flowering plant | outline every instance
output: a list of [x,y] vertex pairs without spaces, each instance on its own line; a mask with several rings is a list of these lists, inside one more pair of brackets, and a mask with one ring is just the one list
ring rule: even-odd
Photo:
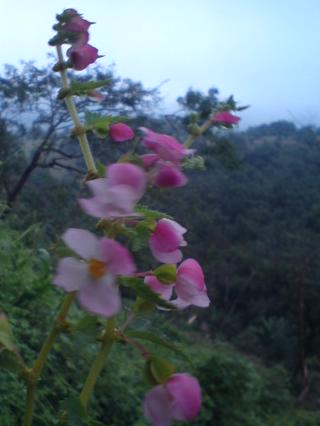
[[[146,394],[143,407],[146,418],[155,426],[168,426],[175,420],[193,421],[201,408],[201,390],[197,379],[186,372],[178,373],[171,362],[147,350],[140,341],[147,340],[167,348],[175,348],[172,343],[134,329],[134,321],[147,307],[149,312],[159,308],[165,310],[170,316],[176,309],[184,309],[191,305],[205,308],[210,305],[204,274],[200,264],[196,259],[183,259],[183,248],[188,244],[184,237],[188,230],[164,213],[151,210],[139,204],[149,188],[177,188],[187,184],[188,179],[183,170],[194,154],[194,149],[190,149],[196,139],[215,126],[229,127],[238,123],[239,117],[231,114],[229,110],[236,110],[235,105],[223,104],[211,113],[210,117],[199,126],[195,119],[189,129],[189,136],[184,144],[172,136],[158,133],[148,128],[140,128],[141,153],[133,156],[128,154],[115,163],[106,165],[103,169],[97,167],[88,140],[88,132],[93,131],[103,136],[108,136],[117,143],[129,142],[136,137],[134,131],[118,117],[92,114],[86,123],[81,122],[73,96],[87,96],[99,101],[103,97],[97,90],[106,82],[90,82],[71,84],[66,70],[82,71],[99,58],[98,50],[89,44],[89,29],[92,23],[86,20],[74,9],[67,9],[57,16],[57,22],[53,28],[57,33],[48,43],[56,47],[58,60],[53,70],[61,74],[62,87],[57,98],[64,101],[74,124],[72,132],[78,139],[87,168],[86,183],[93,197],[79,199],[78,204],[83,213],[98,219],[97,228],[101,235],[97,236],[86,229],[68,228],[61,239],[74,255],[59,259],[52,283],[67,292],[52,328],[32,368],[28,368],[12,342],[12,334],[9,323],[3,313],[0,317],[0,351],[6,351],[13,356],[27,384],[27,398],[23,426],[32,425],[36,388],[49,353],[60,333],[70,329],[68,318],[69,309],[73,303],[78,303],[82,309],[93,315],[107,319],[104,332],[98,338],[100,349],[88,372],[78,399],[79,411],[84,418],[98,377],[113,346],[118,343],[126,343],[136,348],[145,360],[144,376],[150,388]],[[148,249],[152,260],[161,263],[155,269],[144,271],[138,270],[137,262],[129,248],[139,241]],[[125,303],[122,296],[123,287],[129,288],[134,294],[134,301],[123,323],[119,323],[119,314]],[[68,412],[61,412],[60,424],[72,424]],[[65,59],[63,45],[68,45]]]

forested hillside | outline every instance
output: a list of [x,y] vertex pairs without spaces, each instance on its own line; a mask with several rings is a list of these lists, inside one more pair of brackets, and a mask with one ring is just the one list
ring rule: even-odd
[[[188,186],[174,190],[165,190],[144,198],[141,203],[176,216],[189,231],[186,255],[201,260],[212,304],[209,310],[194,308],[177,315],[177,319],[165,322],[160,311],[153,325],[147,321],[145,326],[174,337],[194,361],[192,368],[203,386],[204,408],[195,426],[319,426],[320,373],[320,128],[296,127],[293,122],[279,121],[242,131],[220,130],[205,135],[185,172],[190,178]],[[60,292],[51,285],[53,269],[62,248],[60,236],[67,227],[94,223],[79,210],[76,198],[88,193],[83,181],[83,166],[76,141],[70,136],[70,145],[64,145],[63,136],[69,130],[63,105],[52,103],[57,94],[48,95],[56,83],[47,71],[31,67],[23,74],[12,68],[0,80],[0,199],[1,203],[0,242],[0,306],[10,319],[21,351],[31,361],[42,342],[49,322],[59,304]],[[195,110],[204,117],[217,100],[218,92],[212,89],[206,95],[192,90],[178,100],[185,112],[176,116],[154,116],[147,113],[150,107],[157,108],[158,91],[144,89],[140,83],[115,78],[112,73],[96,69],[96,76],[102,80],[107,74],[112,83],[107,88],[106,100],[94,108],[126,114],[131,118],[130,124],[138,134],[140,124],[165,133],[169,131],[182,141],[187,137],[185,125],[190,125]],[[129,361],[119,350],[112,355],[111,367],[100,380],[98,395],[94,402],[97,418],[104,426],[145,425],[139,401],[145,388],[137,372],[140,360]],[[54,425],[53,413],[59,408],[56,395],[75,389],[77,374],[82,376],[94,349],[85,330],[77,338],[66,333],[55,346],[41,384],[40,398],[44,415],[36,415],[35,425]],[[0,425],[12,426],[23,409],[23,387],[11,372],[0,371]],[[93,134],[93,148],[103,165],[137,147],[112,143]],[[84,358],[78,359],[71,353],[73,345],[86,346]],[[80,313],[74,308],[72,315],[76,323]],[[143,253],[139,252],[140,262],[144,262]],[[176,323],[182,325],[178,333]],[[44,98],[49,103],[43,108]]]

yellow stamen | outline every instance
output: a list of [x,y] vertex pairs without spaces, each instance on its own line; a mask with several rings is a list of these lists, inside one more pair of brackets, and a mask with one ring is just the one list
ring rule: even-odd
[[89,272],[93,278],[98,279],[102,277],[106,272],[106,264],[103,262],[95,259],[91,259],[88,263]]

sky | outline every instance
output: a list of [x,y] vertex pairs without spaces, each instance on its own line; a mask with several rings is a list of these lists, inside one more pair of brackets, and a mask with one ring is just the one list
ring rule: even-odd
[[34,60],[39,66],[48,63],[47,55],[52,49],[46,43],[54,34],[51,27],[55,22],[55,14],[69,7],[77,9],[87,20],[97,22],[90,30],[91,37],[90,41],[105,57],[99,60],[104,67],[115,63],[116,73],[120,76],[142,81],[145,86],[151,88],[165,82],[161,87],[164,100],[162,108],[163,112],[176,112],[179,108],[175,101],[178,96],[184,95],[189,87],[204,91],[213,86],[218,88],[223,99],[232,93],[240,104],[250,104],[250,109],[241,113],[243,128],[282,119],[293,121],[298,126],[310,124],[320,126],[320,48],[320,0],[160,0],[75,0],[68,2],[64,0],[54,0],[50,2],[43,0],[0,0],[1,12],[0,70],[5,63],[18,65],[21,60]]

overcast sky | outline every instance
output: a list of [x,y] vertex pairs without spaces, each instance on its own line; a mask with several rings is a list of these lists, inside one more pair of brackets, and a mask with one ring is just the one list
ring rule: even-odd
[[140,80],[148,87],[153,87],[168,79],[162,90],[166,110],[172,112],[178,110],[175,101],[178,95],[183,95],[190,86],[204,91],[213,86],[217,87],[223,97],[233,94],[243,104],[250,104],[252,108],[242,113],[244,126],[281,119],[293,120],[297,125],[314,124],[320,126],[320,48],[320,0],[160,0],[74,0],[70,3],[63,0],[48,1],[44,0],[0,0],[1,15],[0,63],[18,64],[20,60],[34,60],[40,65],[47,63],[47,53],[51,50],[46,42],[54,34],[51,28],[55,21],[55,14],[69,7],[76,8],[86,19],[97,22],[91,29],[91,42],[105,57],[99,61],[106,66],[114,63],[119,76]]

